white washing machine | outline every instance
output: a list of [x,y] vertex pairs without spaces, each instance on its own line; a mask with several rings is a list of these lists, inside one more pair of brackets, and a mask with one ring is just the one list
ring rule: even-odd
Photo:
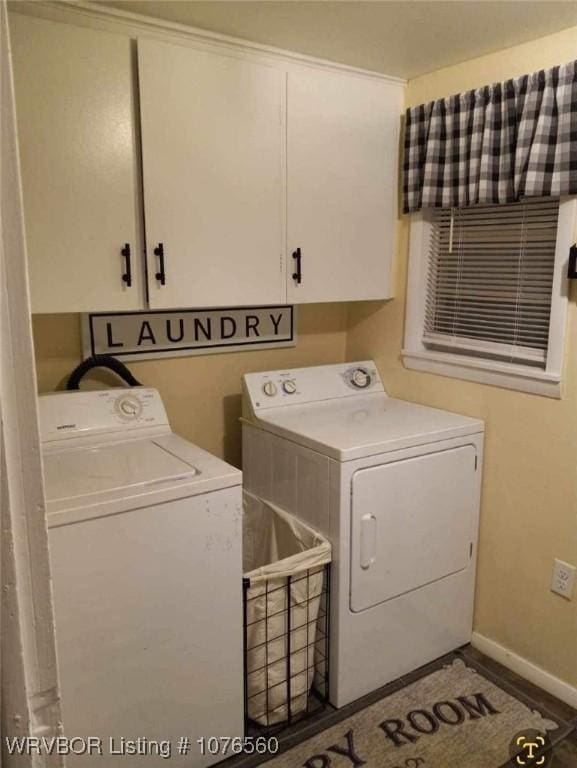
[[[114,767],[158,766],[165,761],[163,751],[171,750],[170,765],[201,767],[220,760],[220,755],[203,755],[196,738],[243,736],[242,577],[241,546],[241,472],[172,433],[160,396],[154,389],[137,388],[44,395],[39,398],[47,508],[64,730],[68,737],[101,737],[103,754],[69,755],[67,765]],[[190,738],[189,754],[177,754],[179,738]]]
[[245,489],[291,511],[327,535],[333,546],[331,613],[331,701],[338,708],[471,640],[484,426],[481,421],[388,397],[373,361],[250,374],[243,378],[243,473]]

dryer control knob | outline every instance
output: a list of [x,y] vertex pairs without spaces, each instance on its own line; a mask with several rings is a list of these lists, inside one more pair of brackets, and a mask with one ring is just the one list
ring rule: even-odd
[[290,395],[295,394],[297,390],[297,386],[294,380],[287,379],[283,382],[282,387],[285,393]]
[[358,368],[353,371],[351,381],[354,386],[358,388],[366,388],[370,386],[371,382],[371,377],[369,373],[366,369],[362,368]]
[[274,382],[269,380],[264,383],[262,389],[265,395],[271,397],[277,395],[277,388]]

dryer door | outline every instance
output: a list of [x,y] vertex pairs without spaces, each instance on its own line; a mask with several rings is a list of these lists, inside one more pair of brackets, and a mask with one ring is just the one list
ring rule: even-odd
[[352,476],[351,587],[350,603],[352,612],[359,612],[465,569],[469,564],[476,522],[477,495],[476,484],[476,449],[471,445],[461,447],[359,470]]

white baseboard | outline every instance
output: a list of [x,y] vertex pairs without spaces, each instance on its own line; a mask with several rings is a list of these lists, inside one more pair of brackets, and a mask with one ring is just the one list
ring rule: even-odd
[[481,652],[562,701],[576,709],[577,709],[577,688],[564,681],[498,643],[474,631],[472,636],[471,645]]

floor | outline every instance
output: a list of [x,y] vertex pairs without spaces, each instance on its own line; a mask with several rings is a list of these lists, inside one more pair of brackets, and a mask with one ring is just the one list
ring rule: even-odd
[[[481,665],[504,685],[512,687],[557,717],[575,724],[575,730],[560,743],[555,746],[553,760],[548,768],[577,768],[577,711],[470,646],[466,646],[457,652],[462,658]],[[282,752],[332,726],[349,716],[426,675],[446,660],[453,659],[454,655],[449,656],[425,666],[401,678],[349,705],[339,710],[329,707],[309,720],[298,723],[284,731],[278,738]],[[266,762],[266,756],[244,756],[240,755],[219,763],[219,768],[253,768]]]

